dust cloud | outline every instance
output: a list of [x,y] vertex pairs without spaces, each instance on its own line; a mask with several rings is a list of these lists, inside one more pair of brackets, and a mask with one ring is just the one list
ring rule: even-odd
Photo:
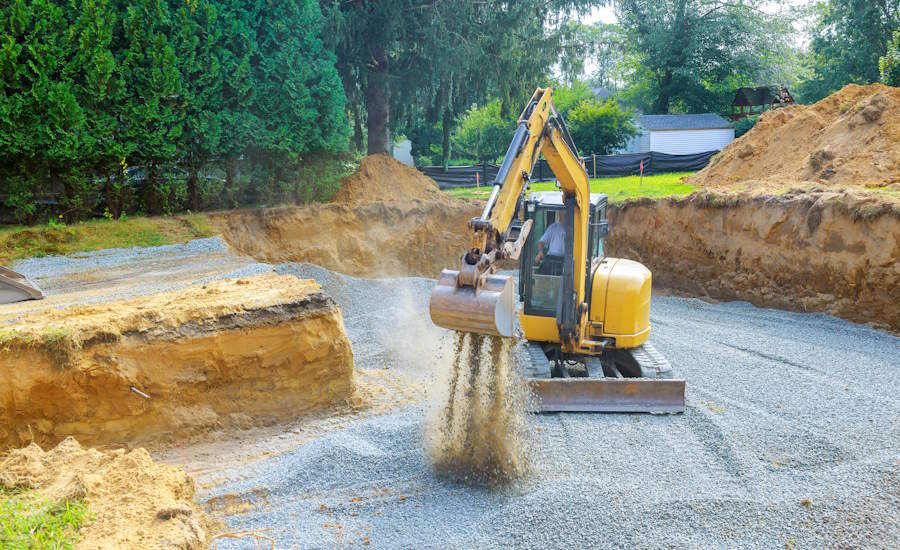
[[496,485],[517,479],[527,472],[529,465],[525,415],[528,408],[529,394],[512,358],[514,340],[466,333],[456,333],[449,359],[437,387],[444,390],[432,393],[430,414],[426,427],[426,443],[433,467],[438,474],[465,483]]

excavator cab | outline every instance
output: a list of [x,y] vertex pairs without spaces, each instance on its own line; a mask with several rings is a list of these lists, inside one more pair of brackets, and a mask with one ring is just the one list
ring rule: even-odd
[[[561,192],[534,192],[523,203],[524,221],[532,220],[532,229],[526,241],[520,261],[519,282],[519,296],[525,314],[556,318],[562,272],[562,259],[547,255],[540,262],[536,261],[538,250],[537,244],[548,228],[559,219],[559,214],[565,211]],[[608,234],[609,226],[606,218],[607,196],[602,194],[590,194],[590,212],[588,254],[588,265],[592,264],[594,260],[603,257],[603,242]]]

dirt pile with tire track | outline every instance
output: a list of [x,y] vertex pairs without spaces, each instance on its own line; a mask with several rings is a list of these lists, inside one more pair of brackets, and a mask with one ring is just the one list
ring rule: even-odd
[[746,300],[761,306],[813,312],[818,311],[900,333],[900,209],[897,205],[846,193],[795,190],[778,196],[698,193],[683,199],[633,200],[609,209],[612,228],[606,251],[612,256],[638,259],[653,271],[654,286],[717,299]]
[[38,497],[64,507],[67,501],[85,500],[90,517],[79,531],[77,548],[173,548],[194,549],[207,548],[209,525],[206,516],[193,500],[195,489],[193,480],[179,467],[155,463],[143,448],[127,452],[120,450],[107,452],[82,448],[76,440],[68,438],[46,453],[36,443],[0,456],[0,485],[9,489],[27,489],[36,491]]
[[42,445],[54,444],[72,435],[85,444],[123,444],[177,438],[223,428],[268,424],[346,399],[353,390],[353,358],[338,306],[312,281],[270,274],[253,277],[225,280],[130,300],[26,313],[0,335],[0,449],[36,442]]
[[769,111],[761,115],[754,128],[730,144],[713,158],[709,166],[690,178],[689,182],[701,187],[742,191],[772,192],[794,187],[802,182],[837,187],[860,187],[900,191],[900,89],[879,84],[864,86],[852,84],[812,105],[798,105]]

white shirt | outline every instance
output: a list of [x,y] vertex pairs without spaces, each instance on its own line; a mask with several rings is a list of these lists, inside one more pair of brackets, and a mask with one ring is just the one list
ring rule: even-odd
[[556,256],[564,256],[565,242],[565,228],[561,223],[557,222],[550,225],[545,231],[540,240],[541,243],[544,243],[546,254]]

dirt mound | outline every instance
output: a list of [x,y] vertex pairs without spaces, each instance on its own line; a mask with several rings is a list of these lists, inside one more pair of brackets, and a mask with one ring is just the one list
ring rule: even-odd
[[415,275],[437,278],[442,269],[458,266],[462,252],[470,245],[467,222],[481,211],[480,203],[448,199],[444,201],[409,201],[360,203],[354,205],[330,204],[235,211],[212,214],[211,219],[220,229],[224,238],[232,248],[265,262],[308,262],[342,273],[366,278]]
[[813,182],[830,186],[900,188],[900,98],[900,89],[877,84],[866,86],[850,85],[815,104],[807,106],[798,105],[770,111],[763,114],[753,129],[733,142],[714,158],[708,167],[688,180],[697,186],[745,191],[776,191],[795,186],[800,182]]
[[652,270],[654,286],[720,299],[747,300],[757,305],[803,311],[824,311],[836,316],[900,333],[900,207],[869,197],[860,197],[845,193],[792,190],[778,196],[742,194],[696,193],[685,199],[640,200],[627,202],[610,209],[612,230],[606,247],[609,255],[639,260]]
[[73,435],[86,444],[123,444],[178,437],[230,427],[265,425],[346,399],[353,389],[353,358],[339,309],[314,281],[268,274],[244,279],[225,280],[131,300],[26,313],[0,335],[0,449],[35,442],[48,445]]
[[208,542],[208,525],[206,516],[193,501],[195,488],[192,479],[179,467],[155,463],[144,449],[106,452],[82,448],[75,439],[67,438],[52,450],[44,452],[36,443],[10,452],[0,459],[0,485],[10,488],[35,489],[41,497],[56,503],[85,499],[91,518],[79,531],[79,548],[205,548]]
[[355,203],[377,201],[402,201],[411,199],[434,200],[446,200],[434,181],[422,173],[386,155],[379,154],[364,157],[355,173],[342,179],[340,188],[333,198],[333,202],[350,204]]

